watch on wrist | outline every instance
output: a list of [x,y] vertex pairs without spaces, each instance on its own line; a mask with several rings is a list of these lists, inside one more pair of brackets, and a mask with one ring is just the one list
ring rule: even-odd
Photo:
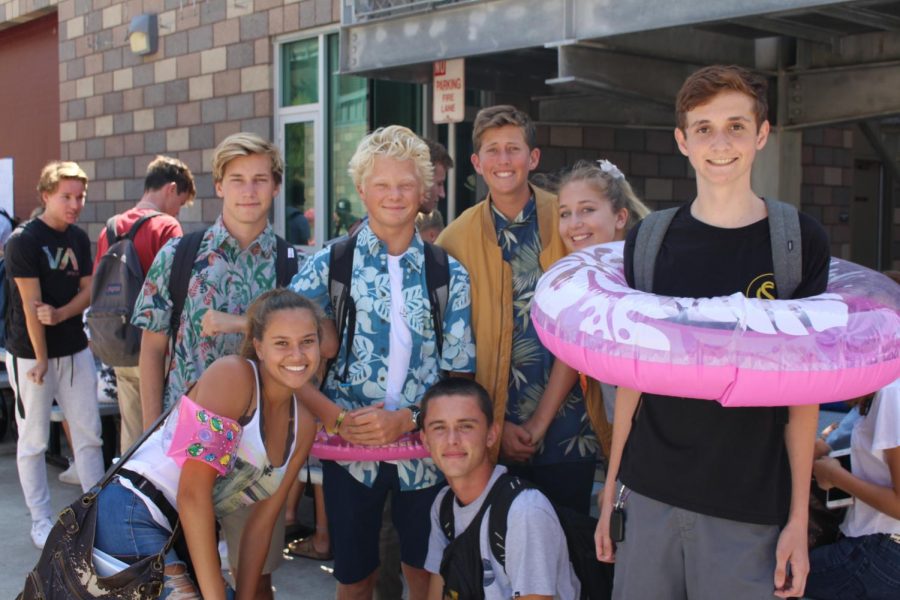
[[415,405],[411,405],[407,407],[411,413],[411,419],[414,427],[412,431],[419,431],[421,428],[421,411],[419,407]]

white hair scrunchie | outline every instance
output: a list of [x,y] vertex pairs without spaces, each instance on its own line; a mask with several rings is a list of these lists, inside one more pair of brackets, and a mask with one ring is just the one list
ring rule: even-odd
[[617,166],[610,161],[605,159],[600,159],[596,161],[601,171],[608,174],[614,179],[625,179],[624,175]]

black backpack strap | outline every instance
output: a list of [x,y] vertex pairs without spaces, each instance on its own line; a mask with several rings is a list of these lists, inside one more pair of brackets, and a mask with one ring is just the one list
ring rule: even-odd
[[150,219],[161,215],[162,213],[153,211],[142,215],[131,227],[124,235],[120,236],[117,232],[117,226],[118,214],[109,218],[106,223],[106,235],[109,248],[115,243],[123,239],[127,238],[133,241],[138,231],[143,224]]
[[445,314],[449,293],[450,274],[448,253],[442,248],[429,242],[424,242],[426,282],[431,308],[431,313],[435,335],[436,348],[439,360],[442,352],[443,338],[443,318]]
[[296,250],[292,245],[279,236],[276,236],[276,285],[279,287],[287,287],[298,270],[298,264]]
[[[343,348],[345,360],[343,373],[337,378],[342,382],[346,382],[348,378],[350,358],[355,331],[356,317],[355,304],[350,295],[350,284],[352,276],[353,260],[356,241],[356,236],[354,235],[333,244],[330,248],[328,292],[335,318],[338,339]],[[336,359],[332,358],[327,362],[325,374],[331,369]],[[347,336],[344,342],[344,335],[346,330]]]
[[641,221],[634,247],[633,264],[633,270],[635,289],[646,292],[652,292],[656,258],[666,233],[679,207],[652,212]]
[[790,299],[802,280],[802,250],[799,214],[795,206],[773,199],[764,198],[768,214],[774,276],[779,299]]
[[[531,486],[518,478],[505,473],[496,480],[475,517],[474,516],[467,529],[474,526],[479,528],[482,519],[488,508],[496,507],[500,510],[492,509],[489,524],[493,524],[495,514],[502,514],[503,518],[498,520],[503,521],[502,532],[505,539],[506,527],[506,516],[508,512],[508,508],[514,498],[521,490]],[[439,508],[439,518],[442,531],[447,538],[452,541],[455,537],[455,521],[453,513],[453,507],[456,497],[452,490],[448,488],[447,492],[442,499]],[[505,497],[511,493],[513,497],[507,503]],[[504,564],[499,555],[495,552],[495,556]],[[492,550],[494,550],[493,539],[492,535]],[[493,532],[493,526],[488,531]],[[502,540],[500,546],[502,552]]]
[[442,531],[447,539],[451,541],[455,538],[455,521],[453,513],[453,504],[455,496],[452,490],[448,488],[447,492],[444,496],[439,507],[439,521]]
[[504,473],[496,482],[492,491],[492,497],[491,504],[492,508],[488,523],[488,535],[492,553],[500,565],[505,569],[505,543],[507,530],[509,510],[513,502],[521,492],[527,489],[534,489],[533,485],[515,476]]
[[18,225],[18,221],[12,216],[4,209],[0,207],[0,216],[2,216],[9,221],[12,229],[15,229]]
[[206,230],[201,230],[184,235],[178,243],[175,250],[172,269],[169,281],[169,293],[172,304],[172,309],[170,321],[170,339],[174,342],[180,322],[180,318],[184,308],[187,293],[195,259]]
[[149,212],[141,216],[132,226],[129,230],[124,236],[133,241],[138,231],[143,224],[147,221],[155,217],[162,215],[163,213],[158,212],[154,211],[155,212]]
[[108,248],[120,240],[120,239],[116,231],[117,220],[118,216],[114,215],[107,220],[105,229],[108,247]]

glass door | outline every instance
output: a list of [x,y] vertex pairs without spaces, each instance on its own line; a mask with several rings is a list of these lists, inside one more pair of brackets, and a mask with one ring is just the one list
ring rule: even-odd
[[322,194],[321,170],[317,164],[322,158],[317,150],[321,147],[319,134],[320,120],[317,114],[301,114],[283,118],[281,122],[279,144],[284,150],[285,169],[282,193],[284,198],[283,209],[276,217],[276,228],[283,231],[286,241],[302,248],[321,246],[324,230],[319,208],[324,204],[318,200]]

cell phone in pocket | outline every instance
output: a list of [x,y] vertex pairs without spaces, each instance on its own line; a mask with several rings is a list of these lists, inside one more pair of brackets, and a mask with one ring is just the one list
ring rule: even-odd
[[610,537],[612,541],[617,543],[623,541],[625,536],[625,516],[623,508],[619,506],[613,508],[610,519]]
[[[826,491],[826,508],[833,509],[849,506],[854,503],[854,499],[852,495],[836,487],[833,487]],[[844,449],[831,452],[829,456],[837,459],[845,470],[851,471],[851,464],[850,449]]]

